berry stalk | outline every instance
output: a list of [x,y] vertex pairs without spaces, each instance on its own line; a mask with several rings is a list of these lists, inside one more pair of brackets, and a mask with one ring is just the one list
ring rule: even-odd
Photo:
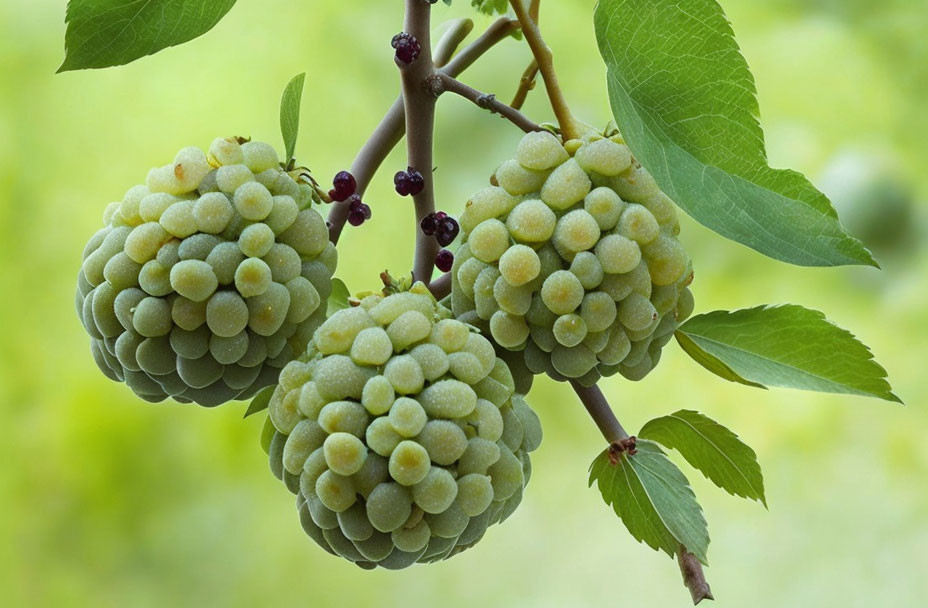
[[570,110],[558,81],[553,62],[553,55],[550,49],[545,43],[537,23],[530,15],[523,4],[522,0],[510,0],[510,4],[521,26],[526,40],[538,64],[539,69],[545,84],[548,96],[561,130],[564,141],[576,138],[580,135],[577,124]]

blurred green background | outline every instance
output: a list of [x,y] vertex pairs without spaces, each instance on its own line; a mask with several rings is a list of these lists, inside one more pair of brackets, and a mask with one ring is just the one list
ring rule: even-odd
[[[632,540],[586,480],[587,467],[602,447],[601,438],[567,388],[542,379],[530,396],[547,432],[522,508],[477,547],[446,563],[399,572],[366,572],[328,556],[302,535],[290,494],[271,476],[258,443],[260,416],[242,422],[243,404],[208,410],[187,406],[145,404],[97,372],[72,304],[81,247],[98,226],[103,208],[184,146],[236,134],[279,143],[277,105],[284,83],[301,70],[309,74],[298,153],[322,181],[343,169],[398,91],[388,39],[401,28],[399,2],[242,0],[212,32],[191,43],[116,69],[53,75],[63,56],[64,0],[3,0],[0,11],[0,356],[0,604],[7,606],[435,606],[594,606],[609,603],[684,607],[689,601],[674,562]],[[706,511],[713,539],[708,574],[720,606],[922,606],[928,593],[924,557],[928,534],[928,384],[925,379],[928,339],[928,255],[923,243],[928,202],[928,124],[924,103],[928,90],[928,9],[917,0],[727,0],[723,1],[756,76],[772,165],[802,170],[828,189],[875,246],[885,269],[798,269],[770,261],[686,221],[682,238],[695,258],[697,311],[794,301],[823,311],[871,345],[908,407],[859,398],[756,390],[716,380],[671,346],[658,370],[641,385],[614,379],[603,385],[625,426],[634,431],[650,418],[682,408],[698,409],[735,429],[757,451],[764,470],[770,510],[724,494],[694,472],[689,475]],[[436,155],[439,207],[453,213],[513,149],[520,135],[506,123],[450,96],[440,102]],[[343,237],[339,274],[354,291],[375,287],[380,269],[408,270],[413,226],[410,203],[392,193],[390,176],[405,163],[397,152],[366,196],[376,220]],[[544,1],[543,20],[575,113],[599,126],[609,119],[602,67],[593,38],[589,0]],[[508,99],[528,58],[528,49],[512,40],[499,46],[464,80]],[[465,0],[435,5],[436,22],[470,13]],[[538,121],[551,118],[543,98],[535,92],[526,109]]]

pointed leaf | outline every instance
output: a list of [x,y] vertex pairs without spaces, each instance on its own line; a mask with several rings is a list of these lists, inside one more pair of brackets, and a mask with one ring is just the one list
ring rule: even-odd
[[591,465],[589,486],[596,482],[605,502],[610,505],[621,519],[633,537],[657,550],[663,550],[672,556],[677,553],[680,544],[706,564],[709,541],[707,526],[700,507],[684,475],[667,457],[657,444],[646,440],[638,440],[636,455],[630,456],[626,453],[621,454],[615,466],[610,461],[607,449]]
[[834,393],[868,396],[901,403],[900,399],[892,393],[884,370],[873,358],[871,351],[852,334],[828,321],[822,313],[795,305],[760,307],[736,311],[717,311],[693,317],[676,330],[691,343],[687,352],[696,348],[694,359],[712,372],[732,381],[725,373],[719,373],[719,364],[724,365],[740,378],[764,385]]
[[710,371],[727,380],[766,390],[767,389],[764,385],[747,380],[738,374],[723,362],[719,359],[711,355],[702,349],[697,345],[685,334],[678,331],[675,336],[680,346],[688,355]]
[[676,413],[651,420],[641,430],[639,437],[653,440],[670,449],[675,449],[695,468],[721,488],[732,494],[761,501],[766,507],[762,474],[754,451],[740,440],[737,435],[722,425],[695,411],[681,410]]
[[692,217],[714,231],[776,259],[803,266],[830,266],[850,264],[876,264],[864,246],[844,231],[828,199],[798,172],[772,169],[768,166],[753,77],[736,43],[731,26],[717,0],[600,0],[594,20],[601,53],[608,68],[608,87],[614,116],[635,156],[649,170],[663,191]]
[[243,418],[247,418],[252,415],[267,409],[270,400],[277,385],[274,385],[266,387],[257,393],[250,403],[243,417]]
[[328,299],[327,317],[338,311],[349,307],[349,301],[350,293],[347,287],[343,281],[337,278],[332,278],[332,291]]
[[58,72],[81,69],[100,68],[126,64],[169,47],[184,43],[200,36],[214,27],[234,5],[236,0],[69,0],[66,16],[67,28],[65,37],[66,57]]
[[305,78],[305,73],[301,73],[293,78],[286,87],[282,96],[280,110],[280,127],[285,146],[287,163],[293,159],[299,128],[300,116],[300,108]]

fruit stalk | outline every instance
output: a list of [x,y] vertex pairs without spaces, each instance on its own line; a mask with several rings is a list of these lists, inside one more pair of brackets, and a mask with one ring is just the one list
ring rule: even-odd
[[511,6],[521,26],[526,40],[537,62],[544,81],[549,99],[561,130],[564,141],[579,137],[578,127],[559,85],[553,62],[553,55],[550,49],[545,43],[537,23],[531,17],[521,0],[510,0]]
[[[612,444],[630,437],[614,414],[605,396],[596,384],[590,387],[584,387],[573,379],[570,384],[594,421],[605,439]],[[714,599],[698,559],[681,544],[677,552],[677,559],[685,585],[689,590],[695,606],[705,599]]]

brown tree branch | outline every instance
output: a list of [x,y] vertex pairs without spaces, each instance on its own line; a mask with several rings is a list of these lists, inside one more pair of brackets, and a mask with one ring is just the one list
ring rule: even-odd
[[426,87],[426,82],[435,72],[430,43],[430,27],[431,5],[423,0],[406,0],[405,31],[417,39],[421,47],[421,54],[409,65],[397,59],[396,63],[400,69],[406,121],[407,160],[408,166],[419,171],[424,179],[424,186],[421,192],[414,196],[416,244],[412,278],[429,285],[439,247],[435,238],[426,235],[419,228],[421,221],[434,210],[433,142],[436,98]]
[[[628,434],[615,416],[604,395],[598,386],[585,387],[572,379],[571,385],[606,440],[611,445],[620,443],[629,438]],[[695,606],[705,599],[714,599],[703,572],[701,563],[680,544],[677,553],[677,558],[685,586],[689,589]]]
[[[499,18],[479,37],[452,59],[453,53],[472,28],[472,23],[468,26],[465,19],[449,28],[437,44],[433,60],[436,66],[444,66],[441,72],[454,76],[459,75],[496,44],[506,38],[511,32],[519,27],[518,23],[506,18]],[[401,94],[390,108],[373,133],[358,153],[350,169],[358,184],[358,193],[363,196],[373,177],[389,153],[402,139],[406,131],[404,102]],[[347,220],[350,202],[332,203],[328,218],[330,240],[336,245]]]
[[540,126],[517,110],[499,101],[493,94],[486,94],[465,84],[450,76],[439,72],[434,75],[429,81],[431,92],[437,97],[446,92],[451,92],[469,100],[479,107],[488,110],[492,113],[498,114],[511,122],[526,133],[541,130]]

